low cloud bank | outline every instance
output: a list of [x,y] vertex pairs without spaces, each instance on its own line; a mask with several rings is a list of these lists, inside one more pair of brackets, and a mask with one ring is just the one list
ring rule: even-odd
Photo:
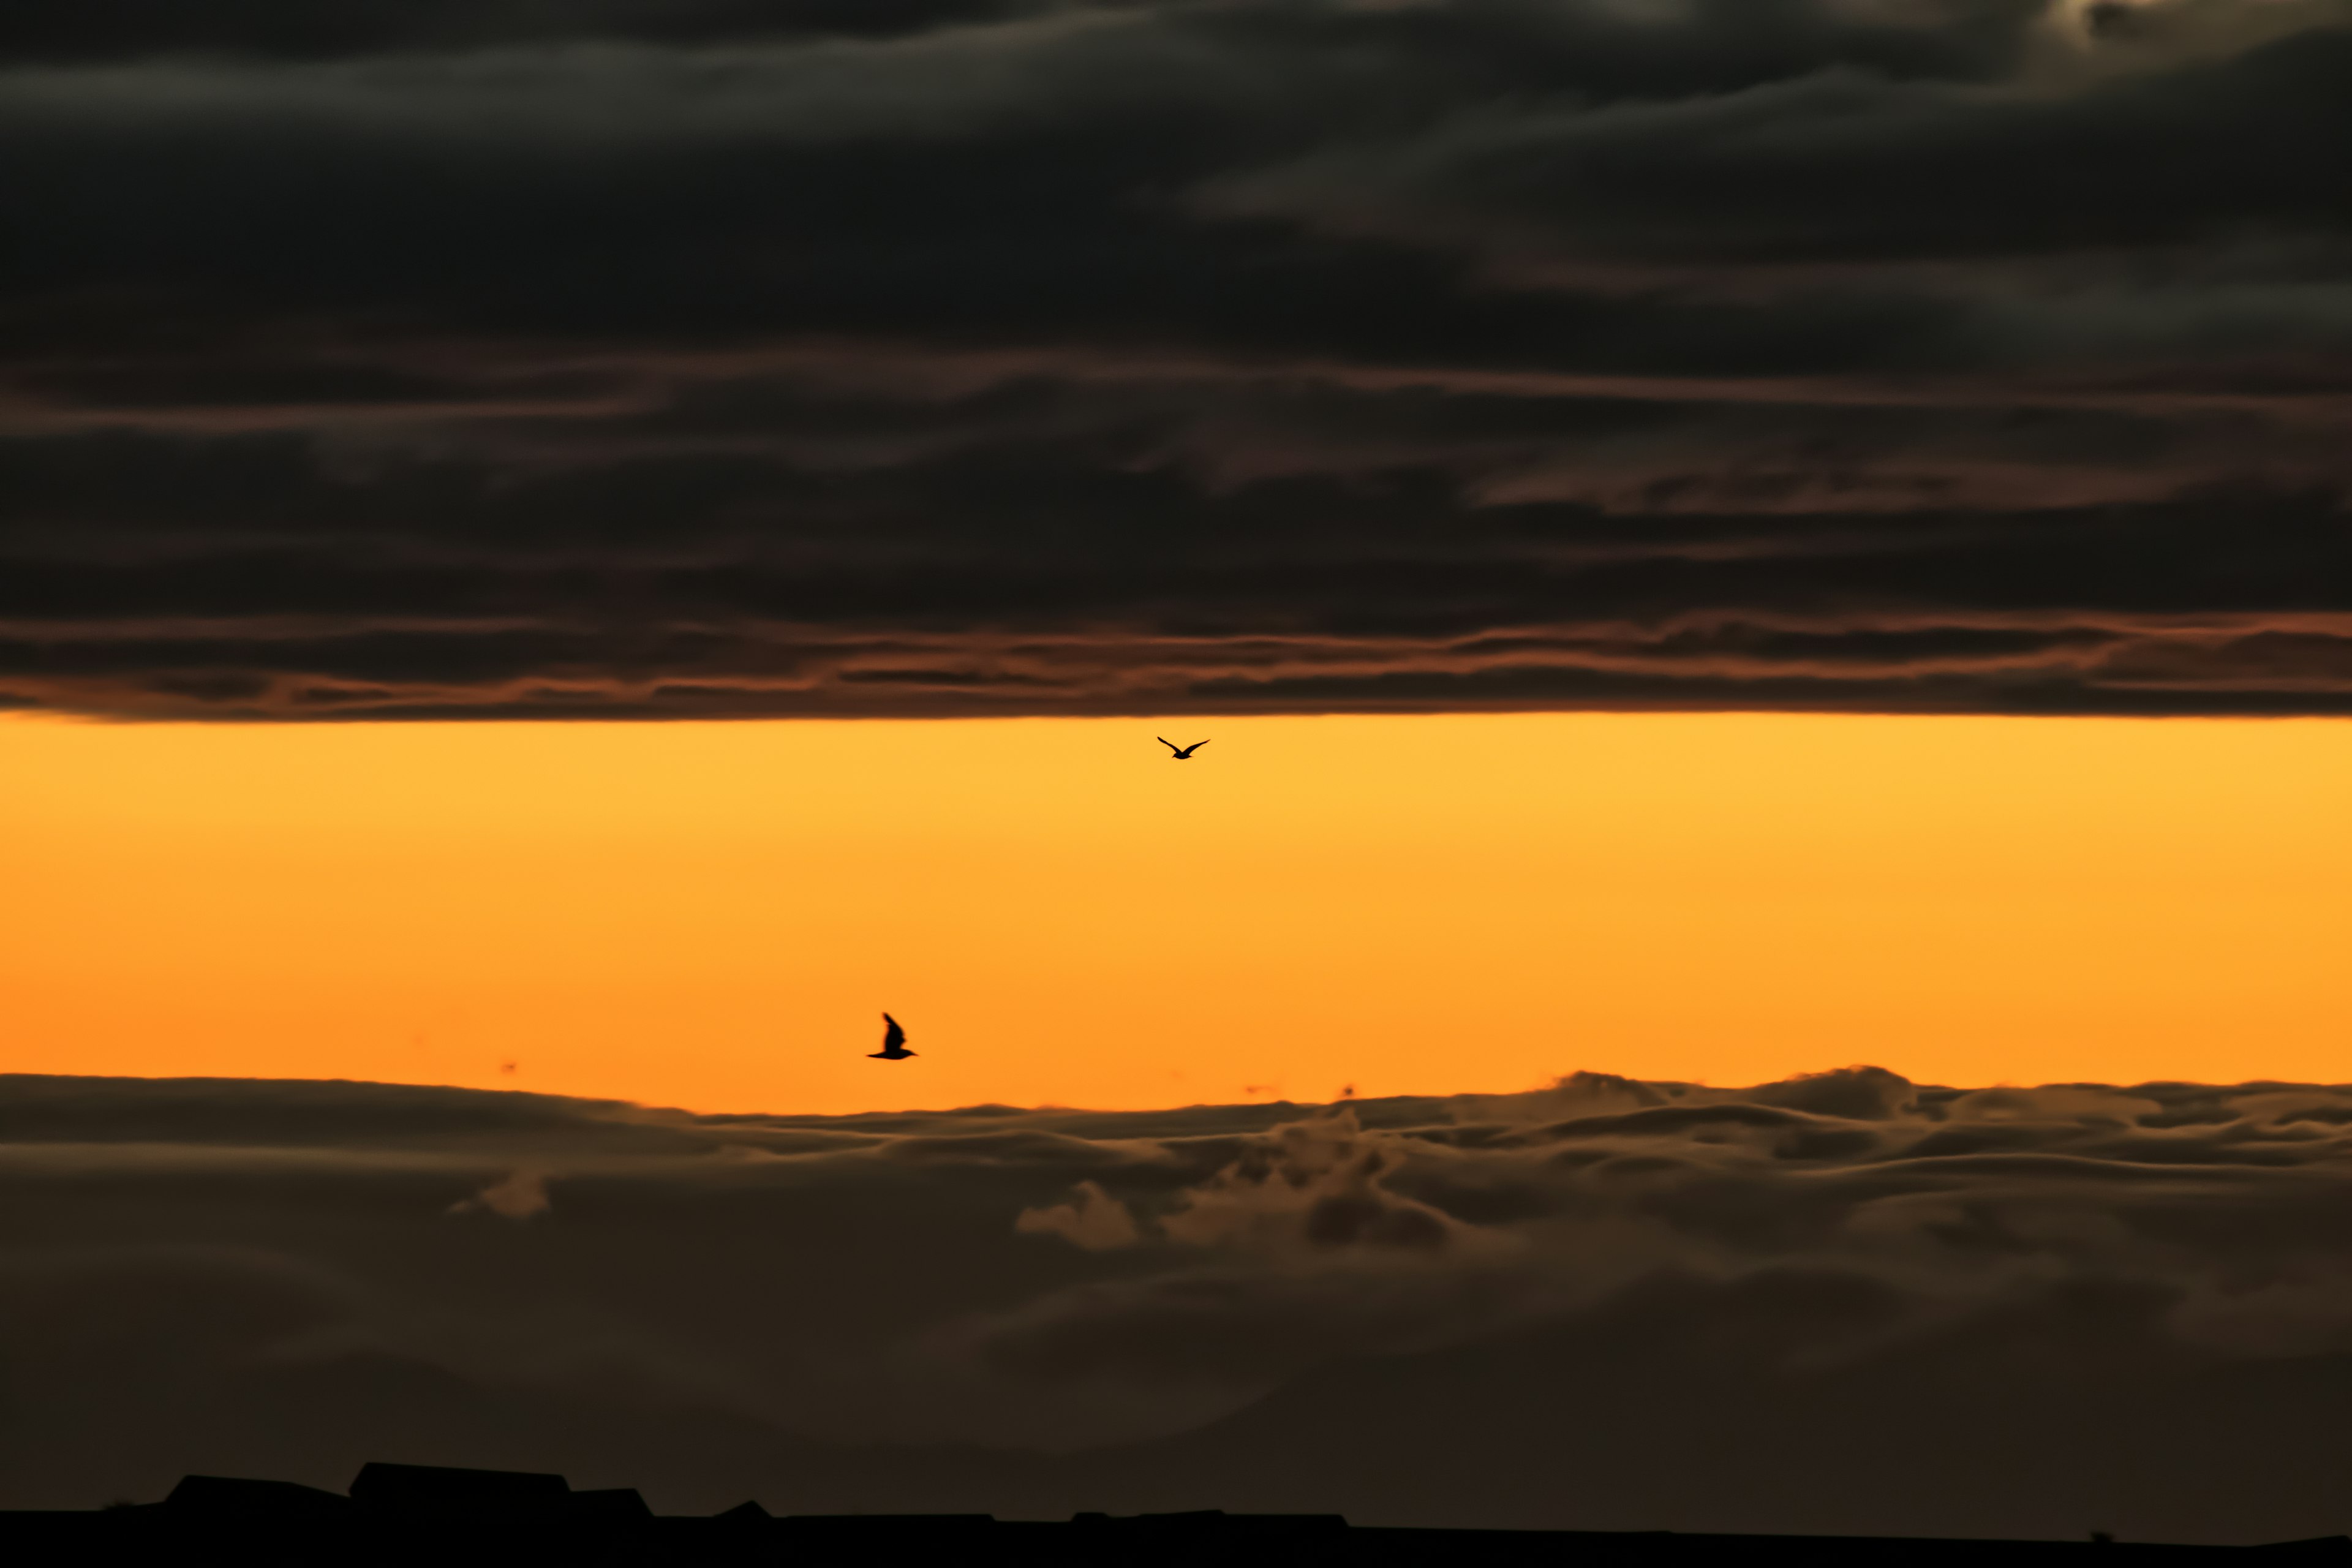
[[1577,1074],[1535,1093],[1109,1113],[996,1107],[864,1117],[699,1116],[593,1100],[361,1084],[0,1077],[0,1507],[71,1506],[158,1494],[184,1470],[268,1474],[338,1486],[366,1458],[561,1468],[581,1484],[642,1484],[661,1508],[719,1508],[755,1494],[772,1509],[1337,1509],[1363,1522],[2287,1539],[2352,1526],[2339,1414],[2352,1387],[2352,1088],[2277,1084],[1933,1088],[1858,1068],[1738,1090]]

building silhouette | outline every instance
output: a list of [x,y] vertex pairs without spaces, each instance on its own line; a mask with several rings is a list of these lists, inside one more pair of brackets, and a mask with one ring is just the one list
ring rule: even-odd
[[754,1501],[709,1516],[656,1516],[634,1489],[573,1490],[562,1475],[369,1463],[343,1493],[278,1480],[188,1475],[163,1501],[81,1511],[0,1511],[0,1557],[26,1564],[79,1563],[394,1564],[421,1568],[496,1562],[503,1568],[530,1563],[864,1565],[926,1562],[953,1568],[978,1562],[1117,1568],[1437,1564],[1472,1568],[1641,1568],[1662,1563],[1749,1564],[1770,1561],[1842,1568],[1894,1563],[1923,1568],[1996,1563],[2029,1568],[2120,1568],[2115,1554],[2131,1554],[2140,1564],[2211,1563],[2252,1552],[2262,1563],[2352,1564],[2352,1538],[2336,1537],[2251,1548],[2114,1542],[2099,1532],[2080,1542],[1352,1527],[1339,1515],[1151,1514],[1118,1517],[1082,1512],[1065,1521],[999,1521],[989,1515],[772,1515]]

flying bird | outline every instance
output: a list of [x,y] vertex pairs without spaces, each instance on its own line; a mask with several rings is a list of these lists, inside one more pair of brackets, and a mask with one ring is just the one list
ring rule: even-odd
[[1198,748],[1209,742],[1205,740],[1181,748],[1177,747],[1163,737],[1156,737],[1161,744],[1169,746],[1173,753],[1172,760],[1189,760]]
[[887,1026],[882,1050],[868,1055],[870,1059],[899,1060],[917,1055],[905,1047],[906,1034],[901,1026],[886,1011],[883,1015]]

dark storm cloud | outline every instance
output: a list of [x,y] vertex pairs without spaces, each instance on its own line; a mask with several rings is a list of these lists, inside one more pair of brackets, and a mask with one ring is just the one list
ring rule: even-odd
[[88,711],[257,715],[923,713],[1598,705],[2160,712],[2352,712],[2352,226],[2330,175],[2352,150],[2352,11],[2338,4],[1552,4],[797,5],[149,7],[126,2],[0,24],[0,131],[16,174],[0,200],[0,701]]
[[17,10],[0,19],[0,52],[18,59],[65,62],[135,58],[163,53],[235,54],[296,58],[593,40],[703,43],[740,38],[826,35],[886,36],[1056,9],[1055,0],[355,0],[326,8],[297,0],[228,0],[196,7],[159,0],[96,0],[67,10]]
[[2352,1390],[2352,1277],[2338,1242],[2352,1192],[2352,1090],[2281,1084],[1936,1089],[1867,1068],[1738,1090],[1578,1075],[1533,1094],[1108,1113],[1005,1108],[839,1118],[689,1115],[614,1103],[351,1083],[0,1079],[0,1504],[46,1507],[159,1494],[184,1470],[270,1474],[339,1486],[368,1457],[567,1470],[578,1484],[643,1484],[662,1508],[714,1509],[756,1494],[772,1509],[1338,1509],[1364,1522],[2064,1535],[2257,1541],[2342,1531],[2340,1400]]

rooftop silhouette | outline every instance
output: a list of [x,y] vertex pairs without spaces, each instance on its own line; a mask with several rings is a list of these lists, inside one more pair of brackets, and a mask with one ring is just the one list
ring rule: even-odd
[[1557,1564],[1569,1558],[1595,1564],[1744,1562],[1766,1554],[1834,1564],[2059,1562],[2112,1568],[2116,1552],[2173,1561],[2255,1552],[2263,1559],[2352,1563],[2352,1539],[2341,1536],[2252,1548],[2116,1542],[2099,1531],[2073,1542],[1356,1527],[1337,1514],[1249,1515],[1213,1510],[1122,1516],[1080,1511],[1066,1521],[1000,1521],[988,1514],[772,1515],[753,1500],[709,1516],[656,1516],[634,1489],[573,1489],[562,1475],[370,1462],[342,1493],[281,1480],[194,1475],[184,1477],[163,1501],[83,1511],[0,1511],[0,1551],[25,1562],[66,1561],[69,1554],[268,1563],[320,1561],[441,1564],[531,1556],[572,1562],[684,1563],[974,1554],[1038,1563],[1191,1563]]

